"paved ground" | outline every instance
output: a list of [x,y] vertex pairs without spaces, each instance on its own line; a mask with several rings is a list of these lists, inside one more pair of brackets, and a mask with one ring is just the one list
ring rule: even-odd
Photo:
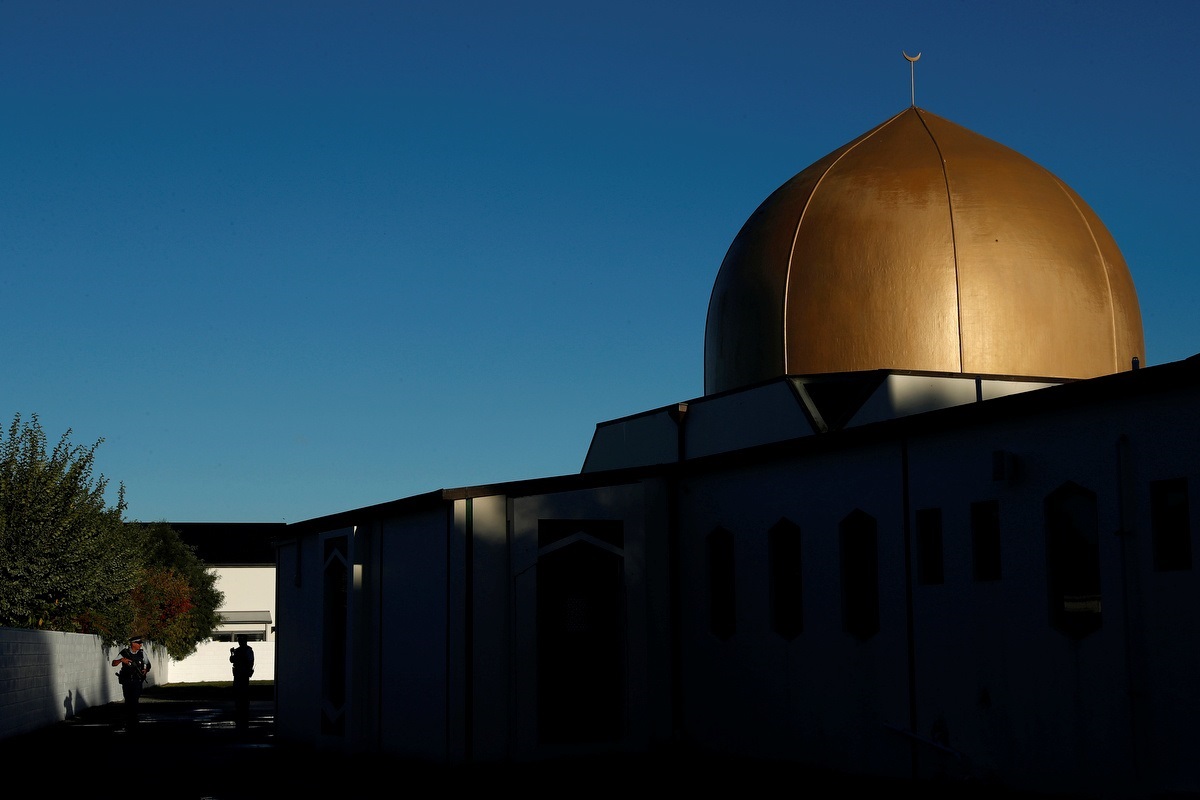
[[408,791],[458,791],[519,792],[523,800],[569,796],[588,798],[666,789],[679,780],[671,794],[729,794],[745,799],[792,792],[812,798],[919,794],[924,800],[995,800],[1022,797],[975,783],[916,785],[839,776],[785,765],[725,759],[694,753],[657,753],[643,756],[576,759],[533,765],[473,767],[443,767],[376,755],[355,756],[302,750],[276,742],[272,685],[254,686],[249,727],[241,732],[234,727],[232,689],[183,684],[149,689],[144,697],[137,729],[124,731],[122,702],[87,709],[73,719],[0,742],[0,752],[10,775],[20,775],[24,764],[35,768],[40,793],[76,794],[102,788],[105,796],[134,787],[173,800],[241,800],[245,798],[308,797],[328,791],[371,798]]

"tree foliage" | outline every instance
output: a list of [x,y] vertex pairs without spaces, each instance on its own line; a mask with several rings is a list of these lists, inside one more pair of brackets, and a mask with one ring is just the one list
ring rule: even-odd
[[197,644],[210,636],[221,620],[218,611],[224,600],[223,594],[215,588],[216,576],[167,522],[145,523],[129,523],[136,529],[148,563],[137,586],[132,587],[129,602],[133,615],[133,629],[165,648],[172,657],[179,660],[193,653]]
[[87,447],[71,444],[69,429],[48,453],[47,439],[35,414],[26,424],[16,415],[0,448],[0,625],[68,631],[80,630],[79,619],[90,610],[112,604],[123,591],[120,578],[140,566],[140,556],[123,535],[124,487],[120,487],[116,504],[109,507],[105,502],[106,478],[93,476],[94,453],[101,441]]
[[36,414],[24,422],[18,413],[10,424],[7,437],[0,437],[0,626],[99,634],[110,645],[140,634],[165,647],[174,659],[185,657],[220,624],[217,610],[224,598],[215,588],[215,576],[167,523],[128,523],[122,518],[126,508],[124,485],[119,486],[115,504],[106,504],[107,478],[93,474],[95,452],[103,438],[90,446],[73,445],[69,428],[51,450]]

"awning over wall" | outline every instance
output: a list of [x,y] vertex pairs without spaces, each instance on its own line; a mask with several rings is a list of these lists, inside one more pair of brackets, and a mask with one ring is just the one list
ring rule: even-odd
[[224,611],[220,612],[222,624],[272,624],[271,614],[269,610],[263,610],[261,611]]

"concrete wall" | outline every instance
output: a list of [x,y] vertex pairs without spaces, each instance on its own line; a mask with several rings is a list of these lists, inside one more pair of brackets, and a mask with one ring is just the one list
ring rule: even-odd
[[[122,700],[122,693],[116,677],[116,669],[110,666],[120,647],[104,647],[95,635],[5,628],[0,628],[0,739],[29,732],[70,718],[87,708]],[[146,685],[168,683],[170,668],[165,652],[151,644],[146,647],[152,666]]]

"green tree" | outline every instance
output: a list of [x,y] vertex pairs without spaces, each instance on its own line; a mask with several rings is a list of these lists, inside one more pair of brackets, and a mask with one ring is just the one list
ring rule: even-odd
[[124,485],[119,488],[115,505],[105,503],[106,478],[93,476],[94,453],[102,439],[89,447],[72,444],[69,429],[48,453],[46,436],[35,414],[25,423],[18,413],[10,426],[7,438],[0,439],[0,626],[80,631],[90,610],[111,606],[125,591],[121,577],[137,570],[143,562],[132,541],[122,533],[125,504]]
[[93,476],[94,454],[102,439],[88,448],[70,443],[70,429],[48,453],[46,436],[35,414],[25,423],[16,414],[6,439],[0,439],[0,626],[95,633],[107,644],[117,644],[137,633],[163,647],[176,660],[186,657],[219,625],[223,595],[215,587],[216,577],[168,523],[124,522],[125,488],[120,485],[115,505],[105,504],[106,478]]

